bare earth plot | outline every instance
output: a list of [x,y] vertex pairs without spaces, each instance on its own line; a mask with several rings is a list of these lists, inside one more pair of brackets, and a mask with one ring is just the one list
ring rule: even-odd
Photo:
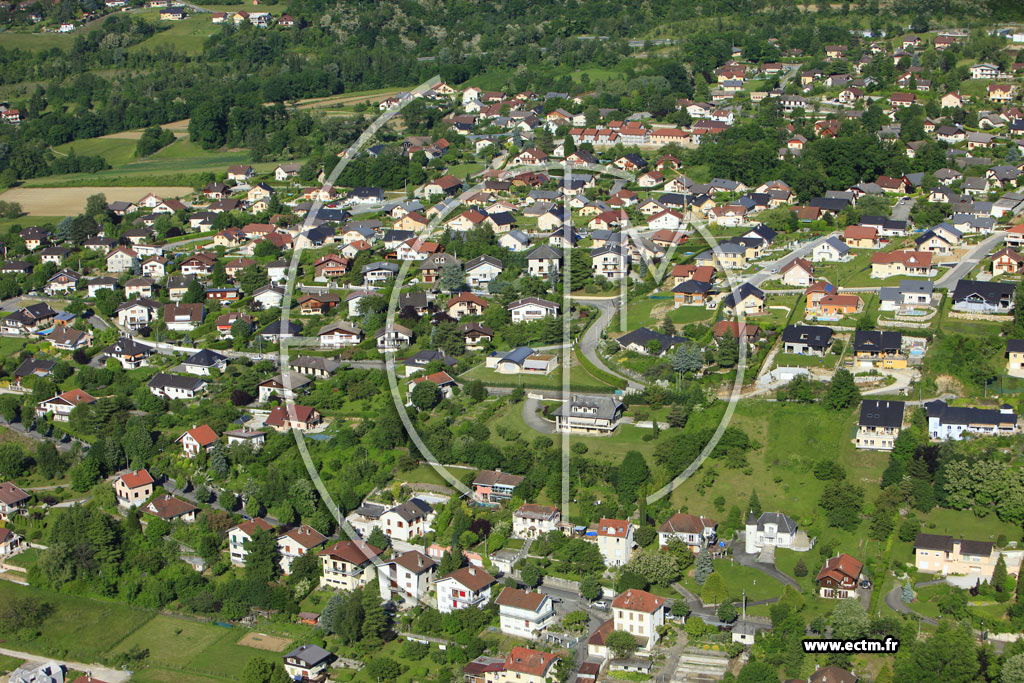
[[273,636],[255,632],[250,632],[245,635],[238,641],[238,645],[245,646],[267,651],[276,652],[283,652],[292,641],[288,638],[277,636]]
[[30,215],[55,216],[76,216],[85,209],[87,198],[92,195],[100,193],[104,194],[108,201],[129,201],[136,202],[147,194],[151,192],[162,198],[175,198],[192,193],[192,188],[180,186],[130,187],[101,187],[61,188],[12,188],[0,195],[0,201],[18,202],[24,211]]

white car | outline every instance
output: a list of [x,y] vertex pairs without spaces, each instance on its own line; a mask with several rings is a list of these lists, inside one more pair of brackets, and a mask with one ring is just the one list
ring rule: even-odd
[[592,603],[592,606],[599,609],[606,610],[608,609],[608,602],[603,600],[599,600]]

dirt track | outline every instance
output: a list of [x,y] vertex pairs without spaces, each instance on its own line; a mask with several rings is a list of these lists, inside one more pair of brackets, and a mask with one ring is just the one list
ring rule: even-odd
[[163,198],[175,198],[192,193],[192,188],[182,186],[160,187],[82,187],[60,188],[13,188],[0,195],[0,201],[10,201],[20,203],[23,210],[30,215],[45,216],[73,216],[83,212],[88,197],[100,193],[104,194],[108,201],[129,201],[136,202],[151,192]]

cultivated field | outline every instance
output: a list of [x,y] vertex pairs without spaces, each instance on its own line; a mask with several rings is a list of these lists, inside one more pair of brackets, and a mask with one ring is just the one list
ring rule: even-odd
[[100,187],[36,188],[19,187],[10,189],[0,195],[0,200],[18,202],[29,215],[54,216],[71,216],[79,214],[85,209],[87,198],[92,195],[100,193],[104,194],[108,201],[137,201],[147,194],[151,192],[163,198],[175,198],[192,193],[192,188],[183,186],[119,187]]
[[238,645],[274,652],[283,652],[291,642],[291,639],[279,636],[273,636],[261,633],[253,632],[249,632],[238,641]]

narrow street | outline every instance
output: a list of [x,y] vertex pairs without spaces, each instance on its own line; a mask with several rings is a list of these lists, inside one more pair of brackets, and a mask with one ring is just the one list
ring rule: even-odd
[[88,672],[95,677],[109,683],[124,683],[131,678],[132,672],[107,668],[97,664],[89,664],[52,658],[42,657],[28,653],[4,648],[0,648],[0,654],[12,657],[20,658],[35,665],[40,665],[50,661],[56,661],[63,664],[69,669]]

